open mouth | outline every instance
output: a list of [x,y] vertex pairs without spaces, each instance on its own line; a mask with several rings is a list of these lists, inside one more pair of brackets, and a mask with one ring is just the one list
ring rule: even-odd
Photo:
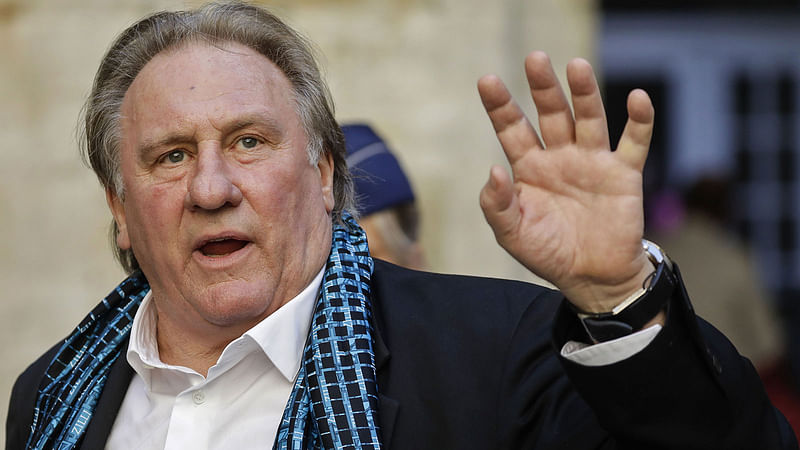
[[199,247],[198,250],[204,255],[210,257],[220,257],[228,255],[244,248],[250,241],[241,240],[233,238],[221,238],[208,241]]

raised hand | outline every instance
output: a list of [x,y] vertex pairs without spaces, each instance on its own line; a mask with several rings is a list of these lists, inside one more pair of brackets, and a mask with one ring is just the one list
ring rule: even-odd
[[480,96],[510,164],[513,178],[500,166],[492,166],[488,182],[481,191],[480,202],[485,216],[501,246],[531,271],[556,285],[575,306],[587,312],[602,312],[610,310],[639,288],[653,269],[641,247],[643,230],[642,174],[653,128],[654,111],[648,95],[642,90],[631,91],[627,104],[629,118],[616,150],[611,151],[605,114],[598,86],[591,66],[583,59],[572,60],[566,68],[574,109],[574,116],[545,52],[533,52],[526,58],[525,67],[532,96],[538,112],[541,139],[499,78],[492,75],[483,76],[477,84]]

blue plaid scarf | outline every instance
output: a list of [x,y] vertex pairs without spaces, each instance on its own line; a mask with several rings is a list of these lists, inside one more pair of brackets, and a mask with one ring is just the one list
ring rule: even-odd
[[[303,353],[303,361],[276,437],[274,448],[295,450],[351,448],[356,449],[380,449],[376,374],[372,341],[371,308],[369,287],[373,264],[369,255],[365,234],[349,214],[343,213],[342,224],[334,224],[332,247],[317,300],[310,331]],[[136,272],[126,279],[91,312],[64,342],[53,358],[46,372],[37,397],[27,449],[72,449],[77,447],[91,419],[112,365],[124,352],[136,310],[150,288],[142,272]]]

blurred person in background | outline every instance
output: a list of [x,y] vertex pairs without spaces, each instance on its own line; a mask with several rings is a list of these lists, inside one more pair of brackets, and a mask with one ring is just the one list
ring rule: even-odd
[[386,143],[368,124],[352,123],[340,126],[344,135],[347,154],[346,160],[354,181],[355,191],[360,216],[358,222],[367,234],[371,256],[406,267],[416,269],[423,269],[427,267],[426,257],[419,241],[419,213],[412,187],[397,158]]
[[693,294],[693,304],[697,313],[708,320],[727,335],[742,354],[750,359],[759,370],[771,368],[783,354],[782,327],[773,309],[772,301],[760,278],[747,247],[730,232],[730,218],[731,186],[729,179],[720,175],[702,175],[679,195],[666,191],[653,198],[647,236],[669,248],[670,256],[681,262],[681,268],[687,287]]
[[773,402],[784,414],[793,426],[796,434],[800,436],[800,396],[791,376],[787,359],[784,326],[777,313],[772,298],[761,280],[748,247],[731,232],[732,183],[728,177],[720,174],[705,174],[700,176],[679,195],[670,190],[665,190],[653,197],[648,207],[649,213],[648,237],[669,248],[670,256],[681,262],[682,272],[687,288],[693,294],[693,305],[697,313],[725,333],[741,354],[749,358],[759,373]]

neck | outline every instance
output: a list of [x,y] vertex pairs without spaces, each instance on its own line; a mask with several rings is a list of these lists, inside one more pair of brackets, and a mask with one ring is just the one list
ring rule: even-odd
[[221,327],[206,323],[199,332],[188,334],[170,320],[167,315],[159,314],[157,320],[157,341],[160,360],[167,364],[188,367],[205,376],[210,368],[215,365],[227,345],[247,331],[250,327],[241,330],[237,328]]
[[308,281],[304,281],[304,285],[293,289],[288,293],[283,292],[278,297],[283,300],[273,303],[262,313],[248,319],[225,323],[215,323],[210,321],[195,310],[186,306],[175,308],[175,302],[160,302],[158,294],[154,291],[152,300],[156,315],[156,338],[160,360],[167,364],[188,367],[205,376],[210,368],[217,363],[222,353],[227,346],[299,294],[311,283],[320,271],[321,267],[315,270]]

